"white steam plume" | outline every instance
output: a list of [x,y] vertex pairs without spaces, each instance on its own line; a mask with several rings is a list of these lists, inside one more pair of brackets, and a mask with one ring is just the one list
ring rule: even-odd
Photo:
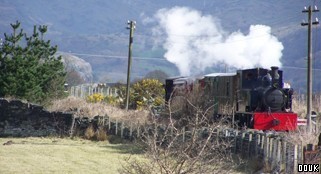
[[228,34],[223,30],[218,20],[209,15],[204,16],[198,11],[185,7],[175,7],[170,9],[162,9],[157,12],[153,18],[159,23],[153,30],[155,34],[162,35],[166,35],[163,46],[166,50],[164,57],[169,61],[175,64],[178,68],[181,75],[189,75],[199,73],[205,70],[206,68],[226,64],[231,67],[240,68],[253,68],[257,66],[267,68],[271,66],[281,66],[280,60],[282,56],[283,45],[276,37],[271,34],[271,29],[269,26],[259,25],[251,25],[247,36],[239,31]]

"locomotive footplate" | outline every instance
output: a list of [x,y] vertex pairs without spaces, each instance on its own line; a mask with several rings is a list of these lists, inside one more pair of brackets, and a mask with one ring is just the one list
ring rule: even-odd
[[271,113],[265,112],[255,112],[254,115],[254,129],[263,130],[267,130],[286,131],[292,131],[296,130],[297,126],[297,119],[298,117],[296,113],[287,112],[289,113],[283,112],[275,112]]
[[297,119],[298,117],[296,113],[275,112],[271,113],[267,112],[237,112],[236,114],[235,112],[234,123],[240,128],[251,128],[259,130],[265,130],[286,131],[291,131],[296,130],[297,126]]

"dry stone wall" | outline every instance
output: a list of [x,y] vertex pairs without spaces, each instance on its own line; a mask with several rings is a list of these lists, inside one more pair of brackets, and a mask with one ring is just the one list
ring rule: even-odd
[[126,139],[132,139],[137,133],[137,125],[114,120],[107,116],[96,116],[92,118],[86,117],[75,117],[72,113],[52,112],[47,111],[41,106],[23,102],[19,100],[8,100],[0,97],[0,137],[18,137],[61,136],[84,136],[87,128],[92,127],[95,132],[99,129],[105,130],[108,135],[118,135]]
[[74,119],[72,113],[50,112],[47,111],[41,106],[23,102],[19,100],[7,100],[0,97],[0,137],[6,137],[10,136],[15,137],[40,136],[64,136],[69,135]]

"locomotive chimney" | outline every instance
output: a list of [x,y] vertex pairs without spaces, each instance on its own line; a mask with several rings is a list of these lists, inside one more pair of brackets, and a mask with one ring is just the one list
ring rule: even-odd
[[278,74],[278,70],[279,68],[275,66],[272,66],[271,69],[272,83],[273,86],[275,87],[279,87],[279,81],[280,75]]

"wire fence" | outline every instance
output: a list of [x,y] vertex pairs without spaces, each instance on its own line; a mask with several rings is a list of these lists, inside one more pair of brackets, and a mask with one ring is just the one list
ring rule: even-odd
[[[216,128],[213,138],[220,139],[227,139],[232,143],[231,152],[239,155],[244,159],[262,159],[264,166],[268,166],[270,172],[287,173],[298,173],[298,164],[319,164],[321,155],[320,151],[317,147],[312,145],[304,146],[298,144],[294,144],[286,140],[281,136],[271,133],[267,133],[255,130],[239,130],[228,128]],[[137,122],[114,119],[107,116],[103,117],[98,116],[93,119],[94,123],[105,127],[109,135],[115,135],[128,140],[139,139],[144,131],[146,124]],[[188,141],[190,130],[183,128],[183,132],[180,140],[184,143],[184,142]],[[162,125],[158,128],[158,130],[163,130]],[[206,128],[202,129],[206,131]]]

